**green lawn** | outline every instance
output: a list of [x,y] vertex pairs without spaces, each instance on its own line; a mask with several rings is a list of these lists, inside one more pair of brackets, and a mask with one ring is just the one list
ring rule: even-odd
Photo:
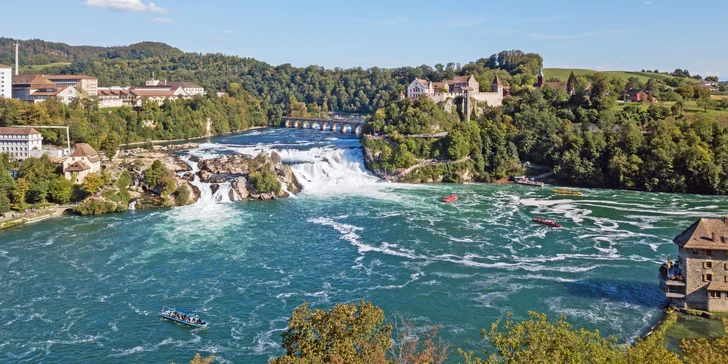
[[[687,101],[684,106],[683,113],[687,120],[693,121],[696,115],[701,114],[706,114],[715,118],[715,120],[724,125],[728,125],[728,110],[717,109],[708,109],[707,112],[697,106],[697,102],[693,101]],[[619,103],[615,106],[615,110],[619,111],[623,110],[626,105],[642,105],[644,109],[648,108],[650,104],[636,103]],[[657,105],[671,107],[675,102],[658,102]]]
[[[673,77],[666,74],[658,73],[623,71],[604,71],[603,73],[611,77],[621,78],[625,80],[631,77],[635,77],[645,84],[651,77],[658,80],[664,80]],[[591,75],[598,71],[586,69],[551,68],[544,68],[544,75],[546,79],[553,78],[559,78],[563,82],[567,81],[571,72],[578,76],[581,75]],[[686,79],[692,83],[697,83],[700,81],[693,79]]]
[[27,70],[33,70],[35,71],[47,69],[52,67],[56,67],[58,66],[63,67],[67,66],[71,64],[70,62],[55,62],[57,63],[53,63],[40,65],[22,66],[21,68]]

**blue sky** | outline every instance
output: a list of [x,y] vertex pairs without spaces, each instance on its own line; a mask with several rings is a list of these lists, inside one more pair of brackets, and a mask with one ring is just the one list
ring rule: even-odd
[[12,14],[0,23],[0,36],[23,39],[37,38],[77,45],[118,45],[146,41],[162,41],[186,51],[223,53],[255,58],[273,64],[290,63],[297,66],[314,64],[329,67],[388,67],[455,62],[465,63],[507,49],[520,49],[527,52],[539,52],[544,58],[546,67],[570,67],[603,70],[626,70],[687,68],[692,74],[715,75],[728,80],[728,29],[724,20],[728,10],[728,0],[650,0],[569,1],[563,0],[478,1],[310,0],[306,1],[248,0],[63,0],[3,1],[3,13]]

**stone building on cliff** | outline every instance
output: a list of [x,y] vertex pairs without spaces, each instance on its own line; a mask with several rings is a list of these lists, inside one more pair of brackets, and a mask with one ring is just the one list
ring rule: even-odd
[[[480,92],[480,85],[473,75],[468,76],[457,76],[450,80],[446,80],[439,82],[434,82],[424,79],[415,79],[407,88],[407,97],[412,100],[416,100],[420,97],[427,97],[436,103],[444,103],[446,110],[451,111],[453,106],[457,106],[461,108],[468,121],[473,110],[477,113],[480,109],[476,106],[481,102],[488,106],[495,107],[502,105],[505,94],[505,89],[499,77],[495,77],[491,85],[489,92]],[[459,105],[455,105],[456,101]]]
[[671,303],[678,306],[702,310],[721,312],[728,312],[728,215],[721,219],[700,219],[674,238],[673,242],[678,246],[678,258],[676,262],[669,262],[660,266],[660,273],[661,285]]

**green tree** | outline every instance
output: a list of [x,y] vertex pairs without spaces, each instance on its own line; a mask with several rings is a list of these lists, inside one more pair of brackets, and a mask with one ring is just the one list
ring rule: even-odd
[[48,190],[48,194],[53,201],[60,204],[68,204],[71,200],[73,192],[73,183],[62,176],[60,176],[50,182]]
[[0,214],[3,214],[11,210],[11,202],[7,195],[4,191],[0,191]]
[[167,171],[161,161],[155,160],[149,168],[144,172],[144,177],[148,185],[153,188],[162,182],[163,177],[165,176]]
[[599,331],[590,331],[583,329],[573,329],[563,316],[554,321],[549,321],[544,313],[529,312],[529,319],[519,322],[514,321],[510,313],[505,322],[498,321],[492,324],[490,330],[481,332],[482,338],[488,341],[495,350],[494,354],[484,351],[485,358],[476,357],[474,353],[460,351],[467,364],[504,363],[602,363],[677,364],[681,362],[676,354],[666,349],[663,343],[664,338],[657,334],[651,338],[639,341],[633,345],[620,345],[615,337],[603,338]]
[[24,205],[26,197],[26,194],[29,188],[29,182],[24,178],[20,177],[16,182],[13,191],[13,203],[18,209],[22,209]]
[[698,99],[697,104],[697,106],[704,109],[704,112],[707,112],[707,109],[712,106],[712,101],[711,103],[710,95],[703,95]]
[[85,192],[92,195],[98,192],[104,185],[102,177],[96,173],[88,173],[85,177],[81,189]]
[[271,359],[270,363],[274,364],[293,363],[361,363],[382,364],[386,363],[386,354],[391,345],[392,325],[384,323],[385,319],[383,311],[369,302],[361,301],[357,303],[337,304],[330,310],[323,310],[317,309],[312,311],[307,302],[296,308],[288,322],[288,328],[282,335],[283,347],[286,352],[283,356]]
[[102,141],[101,146],[100,144],[100,149],[105,155],[109,161],[115,156],[119,146],[119,142],[116,136],[110,135]]
[[257,172],[251,173],[248,180],[252,186],[255,191],[259,194],[264,193],[269,193],[280,194],[281,188],[281,183],[278,178],[277,174],[267,165],[260,168]]
[[725,97],[720,100],[720,106],[725,112],[728,108],[728,97]]

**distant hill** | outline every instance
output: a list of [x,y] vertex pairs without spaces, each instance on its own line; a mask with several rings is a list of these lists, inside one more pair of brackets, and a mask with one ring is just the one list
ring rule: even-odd
[[[143,42],[125,46],[102,47],[98,46],[73,46],[63,43],[48,42],[36,39],[20,41],[20,66],[46,65],[56,63],[68,63],[78,60],[97,60],[112,59],[141,60],[156,57],[171,57],[183,55],[182,51],[164,43],[154,42]],[[13,39],[0,37],[0,63],[10,65],[14,64],[15,60]]]
[[[641,72],[623,71],[600,71],[585,69],[553,68],[544,68],[544,75],[546,79],[553,78],[559,78],[561,81],[566,82],[571,72],[578,76],[581,75],[591,75],[599,71],[612,77],[621,78],[626,80],[631,77],[637,77],[642,83],[646,83],[651,78],[664,81],[675,77],[662,73]],[[697,83],[700,81],[689,78],[683,78],[687,81],[693,83]]]

